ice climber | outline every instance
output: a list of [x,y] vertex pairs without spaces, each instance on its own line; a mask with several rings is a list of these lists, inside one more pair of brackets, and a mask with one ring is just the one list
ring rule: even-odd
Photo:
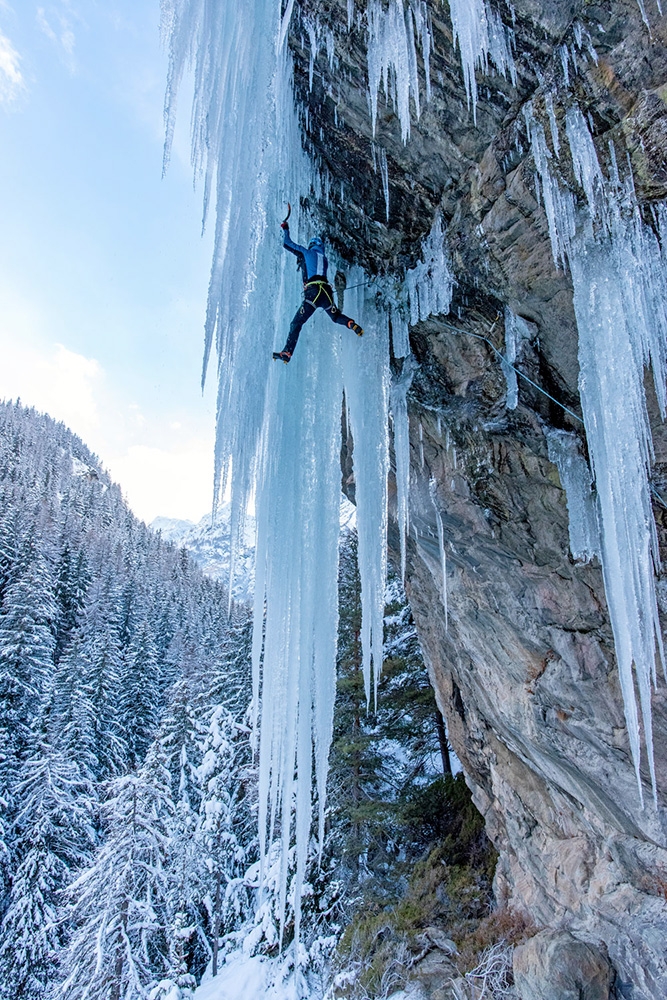
[[302,327],[318,308],[323,308],[333,322],[347,327],[355,332],[358,336],[362,336],[364,331],[358,324],[341,312],[334,302],[334,292],[327,278],[328,261],[324,249],[323,239],[319,236],[312,238],[307,248],[296,243],[290,238],[288,223],[286,219],[281,225],[283,232],[283,247],[297,257],[297,265],[302,274],[304,289],[304,299],[291,323],[285,347],[282,351],[273,353],[273,358],[288,363],[293,355]]

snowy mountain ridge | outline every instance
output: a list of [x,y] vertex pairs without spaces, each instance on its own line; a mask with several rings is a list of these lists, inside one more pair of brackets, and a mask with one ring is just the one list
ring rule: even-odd
[[[185,548],[207,576],[227,584],[229,576],[230,552],[230,503],[221,505],[214,519],[209,513],[196,523],[186,519],[178,519],[158,516],[150,524],[151,529],[160,533],[163,540]],[[234,600],[244,602],[252,600],[254,585],[255,520],[250,515],[246,521],[243,545],[237,556],[232,593]],[[356,526],[356,508],[344,495],[341,499],[340,516],[340,530],[353,530]]]
[[[197,523],[187,520],[157,516],[150,524],[151,529],[160,533],[164,540],[185,548],[206,575],[227,585],[229,581],[230,563],[230,503],[221,505],[214,518],[208,513]],[[254,562],[255,528],[254,518],[249,516],[246,521],[243,543],[237,555],[232,592],[234,601],[246,602],[252,599],[254,584]]]

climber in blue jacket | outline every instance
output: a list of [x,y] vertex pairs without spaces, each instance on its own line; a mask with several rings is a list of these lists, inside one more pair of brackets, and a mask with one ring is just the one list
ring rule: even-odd
[[273,352],[273,358],[288,363],[293,355],[302,327],[318,308],[323,308],[335,323],[346,326],[359,336],[363,336],[363,329],[351,319],[343,314],[335,305],[333,289],[327,279],[328,260],[325,254],[323,240],[319,235],[311,240],[307,248],[295,243],[290,237],[287,219],[280,225],[283,230],[283,247],[297,257],[297,263],[302,275],[304,286],[304,300],[294,317],[291,323],[286,343],[282,352]]

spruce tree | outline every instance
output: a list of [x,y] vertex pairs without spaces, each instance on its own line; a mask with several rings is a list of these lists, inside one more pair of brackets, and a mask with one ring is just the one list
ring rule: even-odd
[[21,804],[13,823],[13,853],[15,870],[0,933],[0,996],[7,999],[41,1000],[47,991],[64,937],[64,929],[57,919],[57,905],[59,894],[83,865],[89,861],[94,841],[93,823],[95,796],[91,783],[82,779],[75,764],[44,738],[36,744],[34,753],[22,766],[21,779],[14,788],[14,801]]
[[38,714],[53,673],[55,641],[53,629],[56,611],[51,573],[45,558],[38,551],[23,575],[10,585],[6,591],[0,616],[0,744],[4,749],[5,759],[1,767],[6,776],[13,762],[24,760],[30,744],[31,724]]
[[62,963],[63,981],[59,994],[65,1000],[140,1000],[168,973],[168,946],[171,836],[174,810],[163,753],[159,744],[154,744],[139,772],[116,779],[110,783],[110,798],[101,807],[105,839],[94,862],[69,888],[67,895],[70,906],[68,916],[76,929]]
[[70,543],[66,540],[61,553],[57,570],[55,593],[57,605],[57,617],[55,627],[55,643],[54,658],[57,663],[72,635],[84,605],[86,593],[90,582],[90,577],[85,550],[81,548],[77,554],[73,552]]
[[150,621],[145,615],[129,633],[130,645],[125,651],[119,706],[120,724],[125,734],[127,744],[129,768],[135,768],[141,765],[149,745],[155,737],[159,721],[159,675],[157,650]]

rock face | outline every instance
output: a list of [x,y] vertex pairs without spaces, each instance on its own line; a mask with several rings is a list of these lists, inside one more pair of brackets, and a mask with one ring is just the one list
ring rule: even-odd
[[577,940],[568,932],[543,931],[514,951],[514,979],[521,1000],[609,1000],[612,981],[610,965],[606,955],[593,946]]
[[[341,259],[361,263],[372,275],[411,267],[438,208],[442,213],[457,283],[450,317],[434,317],[411,328],[411,346],[419,365],[409,398],[412,473],[407,588],[434,685],[453,744],[500,856],[496,881],[498,901],[528,912],[535,923],[605,950],[614,970],[616,995],[650,1000],[667,995],[667,703],[662,679],[653,698],[658,790],[657,809],[644,771],[644,808],[640,804],[628,740],[600,565],[575,563],[569,552],[566,498],[556,468],[549,460],[544,429],[562,427],[584,438],[580,422],[523,381],[517,410],[505,409],[505,381],[497,359],[479,333],[503,350],[503,307],[530,321],[519,369],[577,415],[579,411],[577,333],[569,276],[554,265],[544,210],[536,199],[535,170],[526,139],[523,113],[529,101],[548,132],[548,93],[564,145],[564,108],[575,101],[587,116],[600,157],[607,163],[609,141],[632,164],[638,199],[648,219],[651,202],[667,196],[667,21],[650,1],[641,11],[635,0],[521,0],[498,11],[515,32],[516,87],[502,76],[477,76],[480,95],[475,123],[467,106],[447,5],[431,0],[433,95],[404,145],[395,113],[382,99],[374,138],[368,108],[364,11],[356,5],[350,31],[345,0],[304,0],[291,25],[296,93],[304,111],[304,141],[343,198],[321,206]],[[440,512],[447,541],[449,624],[445,626],[435,504]],[[658,484],[667,472],[667,436],[656,415],[653,424]],[[389,193],[388,224],[380,172],[374,172],[372,141],[387,152]],[[308,31],[322,39],[310,90]],[[661,550],[667,550],[665,510],[655,506]],[[558,163],[563,179],[576,187],[565,152]],[[389,543],[396,553],[398,538],[394,522]]]

